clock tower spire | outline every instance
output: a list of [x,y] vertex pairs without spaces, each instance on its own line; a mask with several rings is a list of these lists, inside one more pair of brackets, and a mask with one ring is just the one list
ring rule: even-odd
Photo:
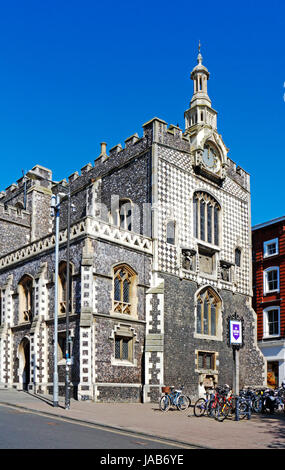
[[185,129],[186,131],[198,125],[206,125],[216,129],[217,127],[217,122],[216,118],[217,112],[212,107],[211,101],[208,95],[207,85],[210,75],[209,70],[202,64],[203,58],[201,52],[201,44],[199,40],[197,64],[193,69],[189,77],[193,80],[193,95],[190,104],[190,108],[185,113]]
[[225,178],[227,165],[227,154],[228,150],[217,130],[217,112],[212,108],[212,104],[208,95],[208,91],[207,87],[210,74],[208,70],[203,63],[203,58],[201,52],[201,44],[199,40],[197,64],[192,70],[190,77],[193,81],[193,95],[191,99],[189,109],[185,111],[185,133],[190,135],[190,146],[193,159],[193,165],[196,172],[214,181],[219,182]]

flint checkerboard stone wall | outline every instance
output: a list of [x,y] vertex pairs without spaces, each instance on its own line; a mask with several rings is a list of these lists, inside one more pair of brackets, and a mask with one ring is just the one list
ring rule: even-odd
[[[1,312],[0,339],[0,386],[22,388],[24,373],[29,375],[28,388],[41,393],[53,393],[53,361],[55,232],[49,205],[51,194],[70,191],[72,203],[70,241],[70,259],[72,267],[72,308],[70,319],[73,341],[72,394],[80,400],[109,401],[158,401],[162,385],[185,386],[185,392],[194,398],[200,393],[203,380],[209,375],[215,383],[232,383],[233,369],[232,352],[227,343],[227,319],[234,311],[243,317],[245,326],[245,344],[240,353],[241,385],[262,385],[264,381],[264,360],[256,344],[256,317],[250,306],[251,288],[250,191],[249,175],[228,158],[224,163],[222,180],[212,179],[197,171],[193,136],[156,117],[143,125],[143,135],[140,139],[136,134],[125,140],[125,148],[117,144],[107,154],[104,146],[94,165],[90,163],[60,182],[52,182],[52,172],[38,165],[0,196],[0,266]],[[202,242],[195,238],[193,227],[193,196],[196,190],[208,193],[221,205],[220,243],[214,250],[214,270],[209,276],[203,272],[204,257],[198,257]],[[196,334],[197,292],[204,288],[212,288],[221,300],[221,330],[217,338],[204,338]],[[126,264],[136,275],[136,309],[129,315],[114,310],[114,267]],[[19,319],[19,281],[25,273],[33,278],[34,307],[32,321],[21,323]],[[128,198],[132,203],[132,230],[128,232],[114,223],[111,211],[119,205],[119,200]],[[67,199],[62,199],[60,216],[59,261],[66,261],[67,231]],[[129,338],[132,349],[131,361],[124,361],[115,356],[115,336]],[[216,370],[200,370],[198,352],[214,353]],[[64,394],[65,359],[58,362],[60,394]],[[175,222],[175,242],[167,242],[166,230],[168,221]],[[189,270],[183,263],[183,250],[188,250],[195,261]],[[64,336],[66,329],[66,315],[58,316],[58,333]],[[241,249],[242,266],[235,266],[235,248]],[[228,281],[223,278],[221,262],[229,267],[230,277]],[[25,195],[27,208],[22,208]],[[207,128],[196,128],[203,133]]]

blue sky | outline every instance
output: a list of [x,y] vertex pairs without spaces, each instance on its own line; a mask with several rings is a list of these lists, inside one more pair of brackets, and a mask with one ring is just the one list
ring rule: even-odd
[[252,225],[285,215],[283,198],[285,163],[284,129],[285,119],[285,56],[284,51],[285,9],[284,2],[244,1],[235,2],[191,1],[113,1],[97,2],[89,0],[73,1],[50,0],[45,2],[10,0],[0,3],[0,149],[1,160],[0,191],[4,189],[22,176],[22,169],[26,171],[38,163],[51,169],[55,180],[66,178],[89,162],[93,164],[100,152],[100,142],[107,141],[107,150],[136,132],[142,136],[142,124],[155,116],[184,128],[184,111],[188,108],[192,93],[191,69],[196,65],[198,40],[202,43],[203,62],[211,73],[208,88],[213,107],[218,111],[218,130],[230,150],[229,157],[251,174],[252,195]]

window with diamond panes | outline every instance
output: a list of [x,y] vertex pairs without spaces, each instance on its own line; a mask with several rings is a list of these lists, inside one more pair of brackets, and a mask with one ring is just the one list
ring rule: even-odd
[[132,314],[134,306],[135,274],[127,267],[117,267],[114,271],[114,303],[113,308],[114,312],[119,313],[128,314]]
[[194,196],[193,203],[193,220],[194,236],[200,240],[205,241],[211,244],[219,245],[219,218],[220,206],[214,198],[208,194],[203,192],[196,192]]
[[115,359],[132,361],[132,338],[127,338],[116,336],[115,339]]

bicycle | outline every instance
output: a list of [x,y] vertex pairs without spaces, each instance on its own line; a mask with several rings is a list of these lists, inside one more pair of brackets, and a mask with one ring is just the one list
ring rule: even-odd
[[250,404],[251,411],[257,413],[261,412],[262,408],[262,392],[258,392],[249,387],[246,389],[244,389],[240,391],[240,396],[241,396],[248,400]]
[[168,411],[171,406],[175,406],[179,411],[184,411],[189,407],[190,403],[190,401],[188,397],[182,393],[184,386],[183,386],[178,390],[173,387],[162,387],[162,392],[166,394],[160,398],[159,404],[161,412],[162,411]]
[[215,401],[212,406],[213,410],[213,414],[216,420],[220,422],[224,421],[228,417],[232,416],[235,411],[235,400],[231,390],[228,385],[224,385],[226,386],[217,388],[217,391],[215,397]]
[[207,410],[207,414],[209,417],[211,409],[210,403],[211,405],[214,398],[213,389],[211,392],[209,389],[209,391],[205,393],[206,398],[202,398],[202,397],[198,399],[197,400],[194,405],[194,415],[197,417],[205,416],[204,415]]

